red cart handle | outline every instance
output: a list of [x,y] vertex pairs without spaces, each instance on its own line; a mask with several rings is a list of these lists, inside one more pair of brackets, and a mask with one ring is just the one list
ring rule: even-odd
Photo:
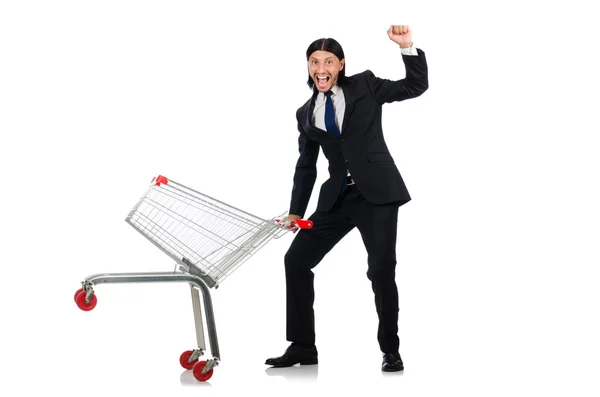
[[296,220],[291,222],[292,227],[296,226],[301,229],[309,229],[313,227],[313,222],[309,220]]

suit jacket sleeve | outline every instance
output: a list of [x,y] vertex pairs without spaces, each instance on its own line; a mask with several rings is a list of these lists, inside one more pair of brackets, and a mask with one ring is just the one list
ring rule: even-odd
[[289,213],[304,217],[316,179],[317,175],[317,170],[316,166],[320,148],[319,144],[315,141],[310,139],[304,132],[299,121],[298,125],[299,135],[298,141],[299,149],[299,157],[296,166],[293,182],[293,186]]
[[406,69],[406,78],[395,81],[375,77],[373,73],[369,70],[366,71],[367,82],[372,95],[379,104],[401,101],[407,99],[417,97],[426,91],[428,87],[428,72],[425,54],[422,50],[417,49],[418,55],[401,55]]

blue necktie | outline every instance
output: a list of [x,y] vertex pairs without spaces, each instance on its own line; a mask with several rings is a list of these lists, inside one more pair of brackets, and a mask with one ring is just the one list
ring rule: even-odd
[[[340,133],[335,120],[335,113],[331,96],[331,90],[325,93],[326,98],[325,117],[325,124],[327,131],[337,138],[340,138]],[[342,187],[341,192],[345,191],[347,184],[346,178],[344,179]]]
[[325,124],[327,131],[333,135],[334,137],[338,138],[340,137],[340,133],[335,120],[335,113],[331,96],[331,90],[325,93],[326,98],[325,115]]

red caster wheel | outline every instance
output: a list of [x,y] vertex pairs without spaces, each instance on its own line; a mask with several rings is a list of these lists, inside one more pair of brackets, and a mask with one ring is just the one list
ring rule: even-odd
[[205,366],[207,362],[205,361],[198,361],[193,367],[193,374],[196,379],[203,382],[208,380],[212,377],[213,373],[213,369],[211,369],[205,373],[203,375],[202,370]]
[[81,288],[77,290],[74,296],[74,299],[76,303],[77,301],[77,297],[79,293],[83,292],[83,289]]
[[75,296],[75,301],[77,305],[81,310],[86,311],[90,311],[96,306],[97,302],[97,298],[95,294],[92,297],[89,303],[85,303],[86,297],[86,292],[82,290],[77,294]]
[[180,363],[182,367],[188,370],[191,370],[198,361],[198,358],[190,362],[188,361],[193,351],[189,350],[184,352],[183,352],[180,357]]

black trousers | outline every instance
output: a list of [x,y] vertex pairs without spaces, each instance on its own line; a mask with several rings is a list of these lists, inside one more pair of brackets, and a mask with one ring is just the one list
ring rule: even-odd
[[288,341],[306,344],[315,344],[314,308],[314,274],[312,270],[335,245],[349,232],[355,227],[360,231],[368,256],[368,266],[367,277],[371,280],[379,322],[377,338],[382,352],[395,352],[399,349],[398,326],[398,293],[395,278],[398,204],[374,205],[363,198],[354,184],[347,187],[332,210],[328,212],[316,212],[309,218],[314,224],[313,229],[303,229],[298,232],[285,256],[287,337]]

